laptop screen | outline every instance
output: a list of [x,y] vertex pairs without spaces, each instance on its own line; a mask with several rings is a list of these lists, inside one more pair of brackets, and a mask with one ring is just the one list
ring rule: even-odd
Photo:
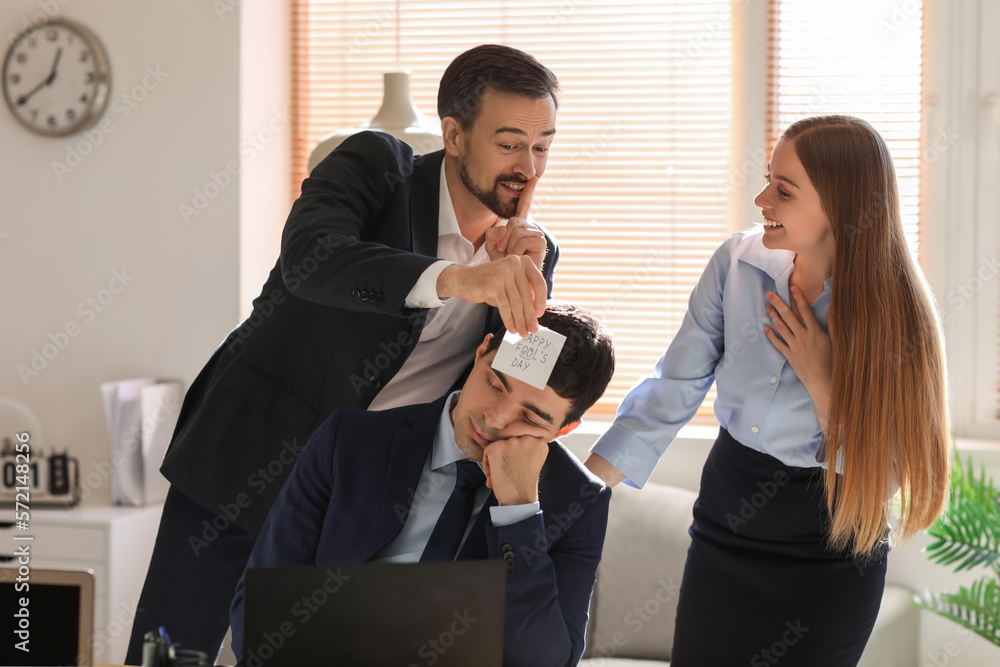
[[329,663],[363,667],[426,665],[437,667],[499,667],[502,663],[503,621],[506,573],[502,562],[494,560],[397,564],[382,563],[283,567],[246,570],[244,662],[248,667],[279,667]]
[[19,575],[16,569],[2,568],[0,572],[0,614],[11,621],[12,634],[0,644],[0,665],[21,665],[30,666],[53,665],[89,665],[91,661],[90,642],[93,625],[93,579],[89,572],[68,572],[32,569],[27,576]]

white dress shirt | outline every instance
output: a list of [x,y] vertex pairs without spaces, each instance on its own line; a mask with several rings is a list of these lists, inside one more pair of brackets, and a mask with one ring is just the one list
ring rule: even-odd
[[[430,308],[418,342],[397,373],[375,397],[368,409],[377,410],[428,402],[446,393],[468,365],[476,348],[482,342],[488,309],[487,304],[473,304],[457,297],[441,300],[437,297],[437,277],[450,264],[476,266],[490,261],[484,244],[477,250],[461,233],[445,176],[445,165],[442,161],[440,181],[438,230],[438,261],[425,270],[406,298],[406,305],[415,308]],[[502,219],[496,224],[506,225],[506,220]]]

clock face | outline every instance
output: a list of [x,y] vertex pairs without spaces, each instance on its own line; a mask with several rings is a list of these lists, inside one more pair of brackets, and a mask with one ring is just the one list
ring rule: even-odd
[[3,90],[7,105],[22,124],[39,133],[51,136],[61,136],[84,129],[99,117],[107,102],[110,77],[107,57],[98,39],[84,27],[63,19],[56,19],[27,30],[14,40],[7,52],[3,69]]

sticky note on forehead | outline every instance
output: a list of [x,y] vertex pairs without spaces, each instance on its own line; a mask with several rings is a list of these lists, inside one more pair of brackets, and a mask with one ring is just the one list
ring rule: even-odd
[[523,338],[515,333],[506,332],[491,365],[493,369],[540,389],[544,389],[555,366],[566,339],[564,335],[541,326],[538,331]]

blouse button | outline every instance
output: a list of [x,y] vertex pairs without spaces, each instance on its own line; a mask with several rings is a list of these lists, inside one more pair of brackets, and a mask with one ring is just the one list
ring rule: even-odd
[[770,381],[771,384],[775,384],[776,383],[778,379],[777,376],[771,376],[769,381]]
[[759,428],[757,426],[753,426],[752,425],[751,430],[754,434],[757,434],[759,432]]

